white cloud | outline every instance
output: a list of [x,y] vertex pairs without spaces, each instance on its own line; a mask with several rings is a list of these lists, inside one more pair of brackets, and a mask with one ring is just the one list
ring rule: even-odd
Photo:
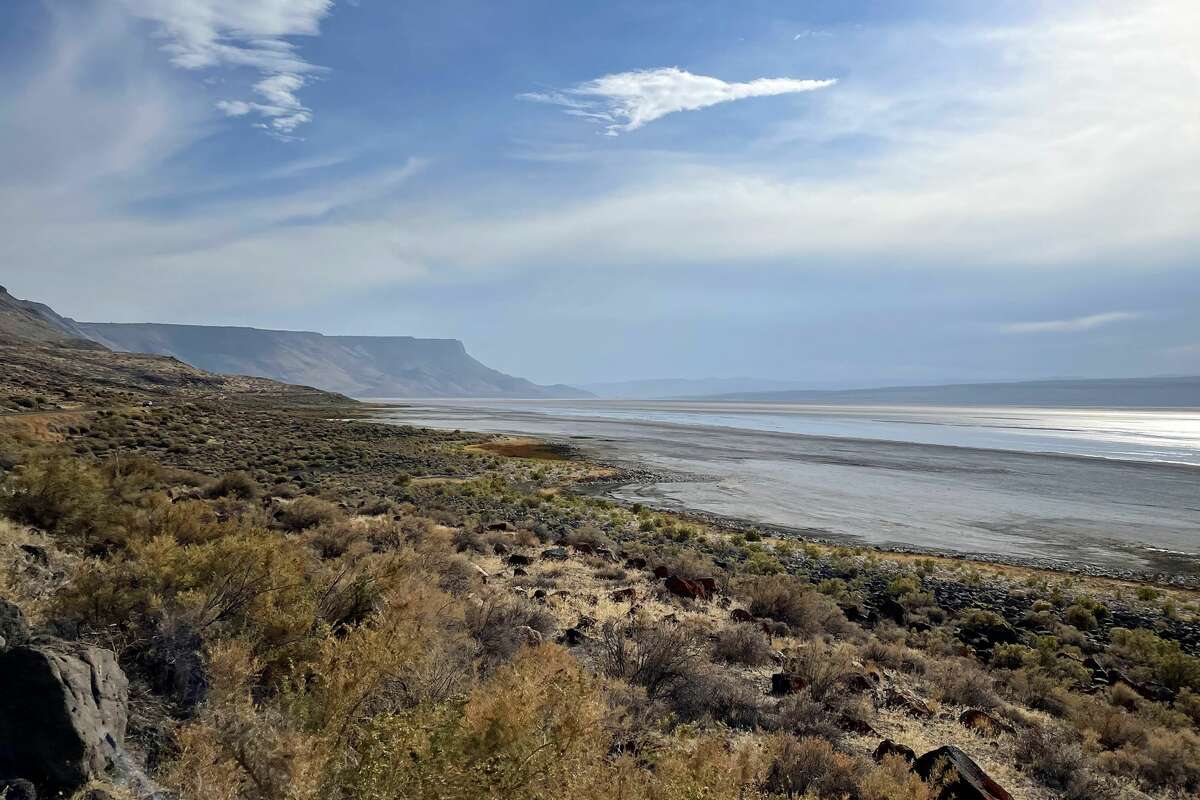
[[1074,318],[1005,324],[1000,326],[1001,332],[1017,334],[1067,333],[1088,331],[1115,323],[1131,321],[1141,318],[1141,314],[1130,312],[1106,312]]
[[265,121],[256,124],[281,138],[289,138],[296,128],[312,120],[312,112],[300,102],[297,93],[308,81],[306,76],[323,70],[297,55],[296,46],[284,37],[319,35],[320,23],[332,8],[333,0],[122,0],[129,13],[158,24],[158,34],[168,40],[162,48],[175,66],[192,71],[220,67],[244,67],[256,70],[266,76],[253,85],[253,91],[261,100],[253,102],[239,99],[217,101],[216,107],[228,116],[260,115]]
[[836,80],[804,80],[788,78],[761,78],[742,83],[731,83],[712,77],[698,75],[673,67],[611,74],[568,89],[546,93],[527,93],[519,95],[520,99],[548,103],[564,107],[567,113],[596,120],[606,124],[606,134],[612,136],[638,129],[649,123],[672,113],[702,109],[718,104],[742,99],[812,91],[832,86]]

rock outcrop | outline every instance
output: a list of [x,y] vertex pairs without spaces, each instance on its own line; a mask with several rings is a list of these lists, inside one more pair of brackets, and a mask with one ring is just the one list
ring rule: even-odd
[[0,655],[0,777],[27,779],[47,792],[69,794],[95,779],[126,786],[143,796],[153,792],[148,781],[123,749],[127,715],[128,682],[111,651],[52,640],[40,640],[5,649]]
[[1011,795],[997,783],[962,750],[954,746],[944,746],[919,756],[912,768],[925,782],[934,779],[941,788],[937,800],[1012,800]]

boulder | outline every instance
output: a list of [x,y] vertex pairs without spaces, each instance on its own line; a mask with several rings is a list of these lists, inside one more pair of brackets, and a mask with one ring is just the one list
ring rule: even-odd
[[574,549],[581,554],[586,555],[593,555],[595,552],[594,548],[588,543],[580,542],[571,544]]
[[775,696],[783,696],[798,693],[808,686],[808,682],[802,677],[793,673],[783,672],[772,674],[771,681],[771,694]]
[[890,739],[886,739],[880,742],[871,757],[877,762],[881,762],[887,757],[891,755],[899,756],[910,765],[916,760],[916,752],[907,746],[896,742]]
[[982,770],[965,752],[954,746],[943,746],[920,756],[913,765],[913,770],[924,780],[937,779],[941,787],[937,800],[1012,800],[1011,795]]
[[37,800],[37,794],[36,789],[30,781],[22,779],[0,779],[0,797],[4,800]]
[[739,608],[733,608],[730,613],[730,617],[734,622],[743,623],[748,623],[753,622],[754,617],[746,610]]
[[21,610],[18,606],[0,597],[0,651],[8,647],[16,647],[25,643],[29,637],[29,630]]
[[489,531],[495,531],[508,532],[515,531],[515,527],[510,522],[504,521],[496,521],[488,524],[485,528]]
[[578,627],[572,627],[565,630],[557,639],[558,643],[568,647],[572,647],[580,645],[587,641],[587,637]]
[[715,577],[706,577],[697,578],[696,582],[698,583],[704,588],[706,595],[710,597],[716,594],[717,590],[717,583]]
[[633,569],[646,569],[647,565],[647,560],[642,557],[633,557],[626,560],[626,567]]
[[540,555],[542,559],[558,560],[561,561],[566,560],[569,556],[568,551],[562,547],[552,547],[542,551]]
[[702,585],[691,580],[674,575],[670,575],[666,579],[664,584],[668,591],[677,596],[695,600],[703,599],[706,595],[706,591]]
[[634,587],[630,586],[615,588],[611,593],[611,599],[616,602],[633,602],[636,597],[636,592]]
[[933,716],[933,712],[926,702],[907,690],[894,686],[886,686],[878,697],[877,704],[883,707],[900,709],[909,715],[917,718],[928,719]]
[[502,542],[495,542],[492,547],[494,555],[499,555],[501,556],[509,554],[510,548]]
[[653,573],[656,578],[661,579],[667,578],[670,573],[669,569],[664,565],[658,565],[653,569]]
[[960,714],[958,721],[966,727],[989,736],[993,736],[1002,733],[1015,733],[1013,726],[989,713],[979,709],[967,709]]
[[132,786],[145,784],[146,779],[127,756],[123,744],[127,720],[128,682],[111,651],[57,641],[41,641],[9,649],[0,655],[0,775],[19,775],[51,793],[69,794],[93,780],[106,780]]
[[528,626],[518,626],[515,630],[518,639],[525,644],[531,647],[535,647],[540,646],[543,642],[543,635],[538,631]]
[[521,554],[512,554],[506,559],[506,563],[512,566],[528,566],[534,561],[528,556]]
[[876,610],[879,618],[889,620],[900,626],[905,626],[907,619],[907,612],[903,605],[891,598],[886,598],[878,603]]

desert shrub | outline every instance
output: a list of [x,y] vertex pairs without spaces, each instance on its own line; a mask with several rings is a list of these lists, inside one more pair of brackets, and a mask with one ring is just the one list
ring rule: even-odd
[[108,486],[98,470],[82,461],[62,455],[42,453],[34,456],[18,470],[9,475],[0,489],[0,509],[14,520],[50,531],[88,539],[108,533],[118,526],[120,519],[116,509],[109,502]]
[[258,497],[261,491],[256,481],[247,473],[243,471],[235,471],[222,476],[204,488],[204,493],[207,498],[230,497],[242,500],[252,500]]
[[1048,787],[1056,789],[1067,789],[1076,777],[1084,772],[1085,764],[1084,752],[1077,738],[1064,728],[1033,725],[1020,732],[1017,739],[1014,755],[1018,766]]
[[602,723],[606,710],[595,683],[566,651],[551,645],[527,650],[472,693],[464,705],[450,704],[417,713],[379,715],[367,723],[357,743],[358,763],[342,774],[346,796],[366,800],[412,799],[465,800],[483,797],[541,798],[584,795],[586,785],[598,780],[599,755],[607,751]]
[[699,632],[683,625],[675,624],[650,623],[640,619],[624,623],[606,623],[600,632],[598,661],[600,670],[608,676],[620,678],[645,688],[651,698],[687,679],[705,662],[705,643]]
[[1190,718],[1194,725],[1200,727],[1200,694],[1188,689],[1185,689],[1180,691],[1174,702],[1174,708]]
[[1077,603],[1068,607],[1063,613],[1063,617],[1066,623],[1081,630],[1088,631],[1093,630],[1099,625],[1095,614],[1093,610],[1081,604]]
[[749,730],[773,726],[774,722],[765,711],[761,692],[744,680],[708,665],[704,665],[691,670],[680,680],[673,682],[666,694],[667,703],[681,721],[694,722],[709,719],[732,728]]
[[786,670],[804,679],[807,690],[816,701],[824,701],[854,670],[854,653],[850,647],[843,645],[829,647],[814,644],[798,648],[787,661]]
[[903,641],[893,642],[885,642],[873,636],[862,649],[861,654],[863,658],[885,666],[913,674],[923,674],[927,669],[927,662],[925,658],[920,652],[905,645]]
[[889,755],[877,766],[871,769],[860,778],[857,796],[860,800],[931,800],[934,796],[933,788],[912,771],[910,765],[899,755]]
[[1066,714],[1070,708],[1072,700],[1069,692],[1054,677],[1039,670],[1027,669],[1019,669],[1007,676],[1005,681],[1012,693],[1027,706],[1044,711],[1060,717]]
[[1151,677],[1172,689],[1178,690],[1185,688],[1200,690],[1200,658],[1184,653],[1179,642],[1165,639],[1146,629],[1134,629],[1114,628],[1111,632],[1110,652],[1120,658],[1139,667]]
[[282,506],[276,514],[276,521],[282,529],[293,532],[305,530],[323,524],[328,524],[338,519],[341,514],[340,509],[331,502],[310,496],[302,496]]
[[453,536],[453,542],[455,550],[460,553],[469,551],[481,554],[487,553],[489,551],[486,539],[478,533],[465,528],[456,530]]
[[944,703],[988,709],[999,706],[999,700],[995,692],[992,678],[973,663],[964,659],[939,663],[935,680],[939,699]]
[[531,628],[543,636],[549,636],[554,630],[554,619],[546,610],[521,597],[494,592],[488,594],[477,604],[468,605],[465,617],[467,630],[477,644],[479,657],[487,669],[512,658],[526,641],[519,629],[523,627]]
[[830,703],[816,701],[807,689],[782,699],[778,706],[778,725],[780,729],[798,737],[815,737],[832,742],[839,742],[845,735],[840,723],[840,712]]
[[565,543],[571,545],[586,545],[595,549],[612,548],[613,543],[600,529],[592,525],[583,525],[568,532],[564,538]]
[[1160,729],[1148,733],[1144,742],[1127,744],[1118,750],[1103,755],[1101,761],[1105,768],[1112,773],[1136,779],[1147,789],[1170,789],[1180,791],[1194,791],[1200,788],[1200,738],[1192,731],[1169,731]]
[[742,664],[749,666],[760,666],[769,662],[772,654],[770,639],[758,628],[750,624],[728,625],[718,632],[713,647],[715,657],[727,663]]
[[714,576],[720,578],[723,574],[708,556],[693,550],[683,550],[677,553],[664,557],[663,563],[671,573],[690,580]]
[[851,626],[834,600],[813,590],[810,585],[793,576],[786,575],[752,576],[737,583],[735,591],[747,604],[751,614],[776,620],[787,624],[800,635],[809,636],[845,633]]
[[258,645],[256,656],[283,661],[290,647],[305,639],[316,619],[317,599],[306,549],[260,531],[241,531],[205,543],[184,545],[167,535],[131,542],[127,552],[107,562],[85,562],[54,600],[55,617],[84,629],[124,632],[133,642],[143,641],[167,616],[176,619],[207,639],[222,636],[244,636]]
[[850,756],[838,752],[826,741],[815,738],[798,739],[786,734],[778,734],[768,743],[773,755],[764,785],[766,791],[791,797],[841,798],[856,795],[860,765]]

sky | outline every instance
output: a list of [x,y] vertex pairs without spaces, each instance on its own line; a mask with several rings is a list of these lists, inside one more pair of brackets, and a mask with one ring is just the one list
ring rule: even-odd
[[0,284],[79,320],[244,325],[346,334],[451,337],[488,365],[541,382],[755,376],[829,387],[1073,376],[1200,374],[1200,5],[1192,0],[998,2],[851,0],[440,0],[16,0],[0,4]]

